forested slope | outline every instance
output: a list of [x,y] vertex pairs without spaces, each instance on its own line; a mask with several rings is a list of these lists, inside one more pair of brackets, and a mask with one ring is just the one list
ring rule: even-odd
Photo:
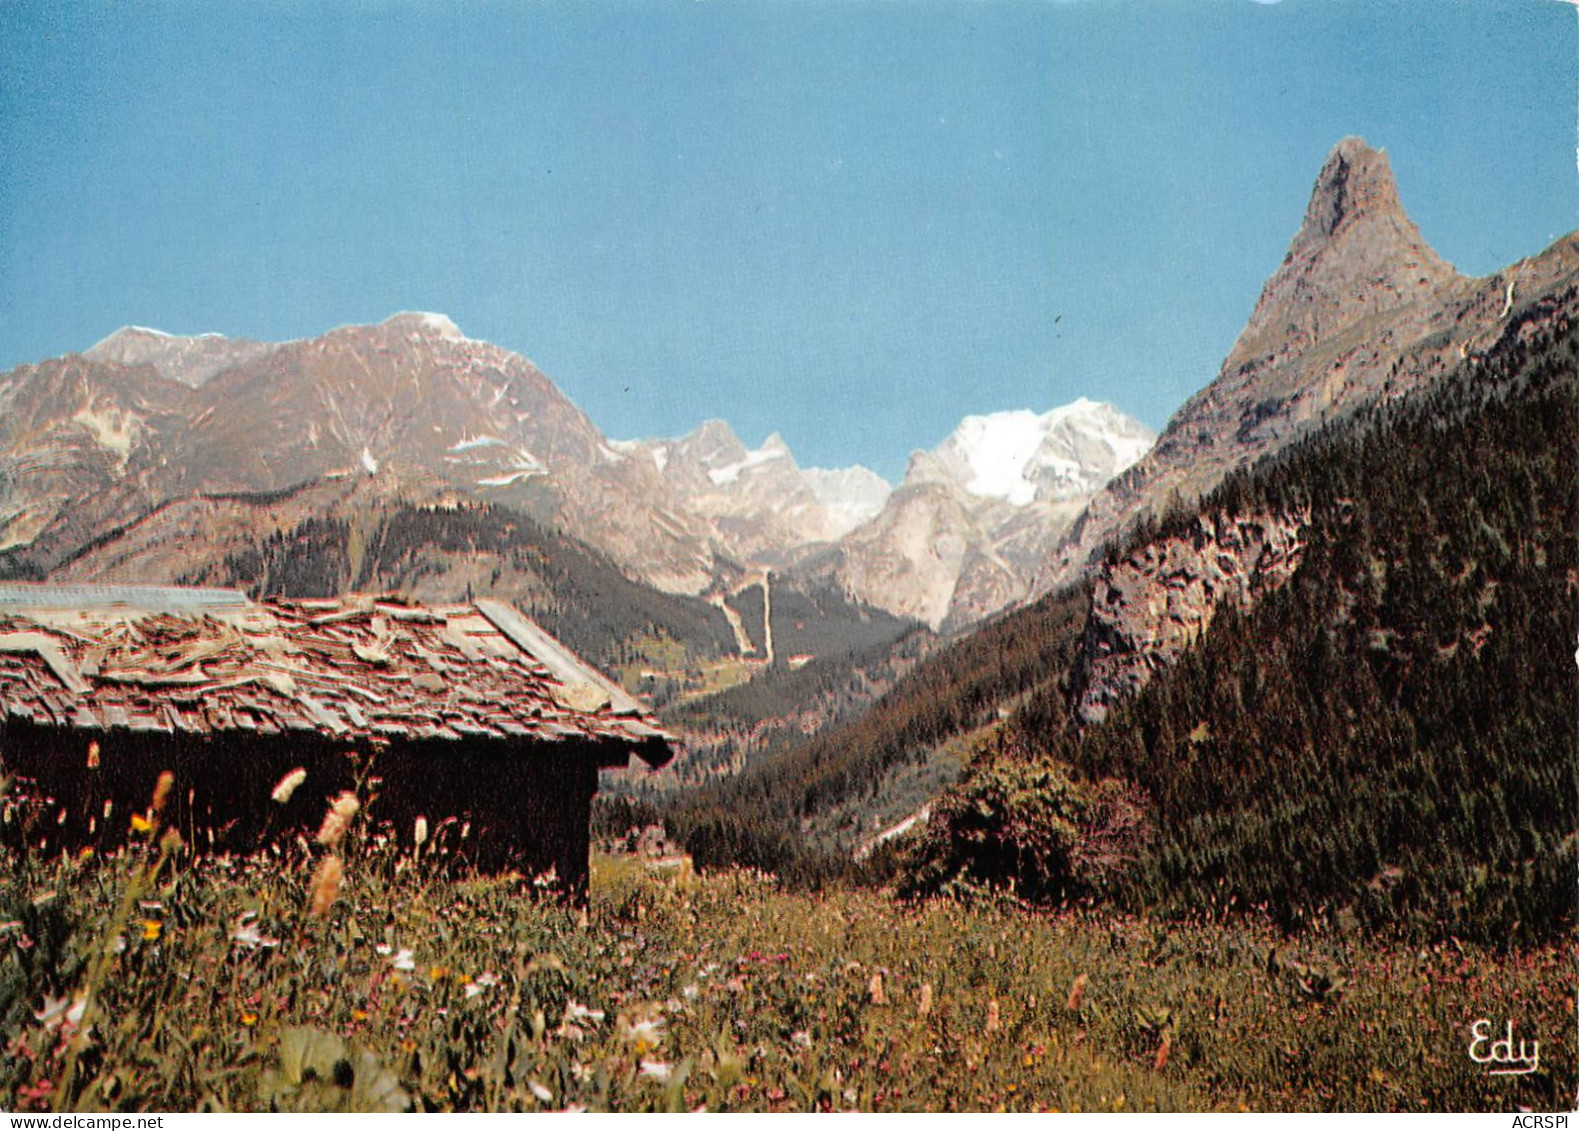
[[[1511,326],[1489,356],[1472,358],[1432,389],[1367,411],[1250,472],[1233,476],[1201,503],[1201,513],[1309,513],[1303,560],[1288,583],[1243,614],[1225,608],[1200,640],[1101,726],[1061,727],[1062,709],[1021,711],[1002,756],[977,763],[926,831],[921,887],[968,879],[1059,895],[1102,886],[1131,906],[1183,913],[1215,904],[1266,905],[1286,926],[1326,916],[1497,941],[1555,935],[1573,924],[1579,787],[1576,783],[1576,640],[1579,406],[1571,294]],[[1104,780],[1143,797],[1147,835],[1133,838],[1130,867],[1098,877],[1080,872],[1080,841],[1101,831],[1091,801]],[[1038,818],[1036,791],[1005,789],[1006,778],[1022,785],[1030,768],[1073,779],[1067,797]],[[1115,556],[1188,530],[1194,507],[1141,530]]]

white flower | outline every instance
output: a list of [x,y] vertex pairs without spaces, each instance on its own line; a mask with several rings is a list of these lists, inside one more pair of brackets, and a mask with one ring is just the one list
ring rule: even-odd
[[390,964],[396,971],[409,972],[414,970],[415,964],[413,951],[407,948],[402,948],[390,959]]
[[808,1031],[802,1030],[793,1033],[791,1037],[792,1042],[802,1047],[810,1047],[812,1043],[812,1039]]
[[475,980],[476,984],[485,989],[494,987],[499,984],[499,978],[493,971],[489,970],[478,976]]
[[681,992],[684,999],[688,1001],[694,1001],[699,995],[699,987],[694,983],[684,986]]
[[640,1062],[640,1071],[642,1075],[653,1079],[660,1083],[664,1083],[669,1080],[671,1073],[671,1066],[667,1063],[644,1060]]
[[603,1021],[606,1015],[604,1011],[591,1009],[572,1000],[567,1002],[563,1018],[568,1022],[577,1023],[584,1021],[595,1023]]
[[278,946],[280,940],[262,934],[254,921],[256,912],[245,912],[238,919],[230,935],[231,940],[241,946],[253,950]]
[[661,1045],[665,1037],[663,1020],[659,1019],[646,1019],[630,1025],[619,1034],[623,1040],[634,1045],[638,1054]]
[[273,801],[282,805],[288,802],[296,790],[307,779],[307,772],[303,767],[294,769],[281,778],[270,794]]
[[85,996],[74,999],[56,998],[45,995],[42,1009],[34,1012],[34,1017],[49,1030],[64,1028],[73,1029],[79,1024],[85,1012],[87,1001]]
[[529,1080],[528,1085],[529,1089],[538,1100],[545,1103],[550,1102],[553,1098],[551,1090],[541,1083],[535,1080]]
[[414,830],[414,842],[419,849],[428,839],[429,831],[428,823],[425,817],[420,815],[415,819]]
[[382,956],[387,956],[393,953],[393,948],[388,944],[376,944],[375,949],[378,954]]
[[468,1000],[484,992],[484,988],[475,982],[469,982],[464,985],[464,990],[465,996]]

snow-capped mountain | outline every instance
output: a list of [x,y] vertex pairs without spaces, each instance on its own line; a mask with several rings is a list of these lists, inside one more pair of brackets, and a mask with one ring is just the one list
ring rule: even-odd
[[1142,456],[1156,439],[1150,430],[1112,406],[1083,398],[1041,414],[1020,410],[965,417],[955,430],[923,460],[912,463],[911,477],[944,475],[974,496],[1005,501],[1015,506],[1025,506],[1039,499],[1070,499],[1091,494]]
[[967,626],[1024,598],[1033,575],[1075,516],[1098,489],[1141,457],[1155,439],[1149,429],[1112,406],[1084,398],[1044,413],[1022,410],[968,416],[934,449],[913,453],[902,486],[887,499],[878,514],[844,536],[834,550],[810,557],[802,568],[831,577],[855,598],[946,630]]

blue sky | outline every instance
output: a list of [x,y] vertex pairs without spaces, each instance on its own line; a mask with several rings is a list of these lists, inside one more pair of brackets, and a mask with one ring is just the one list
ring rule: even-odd
[[466,331],[528,355],[613,437],[681,434],[711,415],[728,419],[749,443],[779,429],[805,465],[863,462],[896,479],[910,450],[934,444],[966,413],[1061,404],[1081,395],[1112,401],[1156,428],[1212,376],[1294,232],[1321,160],[1340,136],[1358,134],[1389,152],[1405,205],[1435,247],[1468,274],[1489,273],[1579,225],[1575,106],[1579,72],[1575,7],[1552,0],[1282,0],[1193,0],[666,2],[39,5],[12,0],[0,19],[0,368],[84,348],[122,324],[283,340],[412,308],[446,312]]

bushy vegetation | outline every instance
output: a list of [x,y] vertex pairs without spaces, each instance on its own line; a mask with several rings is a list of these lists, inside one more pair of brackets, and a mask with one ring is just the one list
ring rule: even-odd
[[[1185,914],[1212,897],[1267,908],[1283,927],[1339,917],[1421,938],[1472,938],[1496,943],[1565,937],[1574,924],[1579,808],[1574,753],[1579,744],[1570,650],[1579,633],[1579,564],[1575,552],[1579,390],[1573,330],[1562,321],[1538,333],[1512,328],[1500,348],[1429,391],[1325,431],[1269,465],[1231,478],[1201,506],[1231,514],[1310,510],[1303,560],[1290,583],[1243,616],[1224,609],[1200,641],[1102,725],[1077,732],[1026,710],[1015,724],[1031,757],[1063,765],[1083,784],[1118,778],[1144,794],[1153,837],[1117,891],[1130,908]],[[972,875],[989,866],[961,849],[974,804],[991,804],[1000,770],[984,764],[962,785],[960,798],[941,809],[925,852],[932,872]],[[1190,518],[1181,511],[1139,532],[1118,554],[1184,531]]]
[[[372,849],[352,852],[342,884],[315,914],[315,873],[310,859],[190,859],[169,840],[114,859],[13,860],[0,875],[0,1106],[10,1110],[724,1110],[1500,1110],[1567,1105],[1576,1069],[1569,959],[1556,947],[1507,956],[1471,945],[1360,949],[1348,937],[1305,937],[1294,947],[1260,920],[1159,925],[1105,911],[1031,912],[1008,902],[899,904],[880,891],[790,895],[756,872],[701,876],[624,857],[596,859],[588,911],[523,897],[532,885],[518,878],[444,880],[422,862]],[[1539,1073],[1495,1078],[1467,1057],[1472,1022],[1515,1018],[1519,1034],[1541,1040]]]

